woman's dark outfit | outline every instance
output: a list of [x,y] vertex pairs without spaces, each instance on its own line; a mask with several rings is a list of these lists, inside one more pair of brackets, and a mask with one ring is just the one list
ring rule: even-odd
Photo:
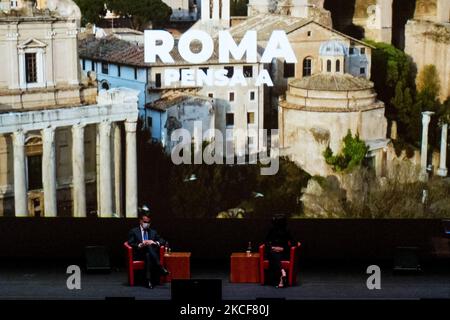
[[[283,260],[289,260],[290,250],[290,245],[294,242],[289,232],[286,228],[286,224],[281,223],[278,225],[274,225],[267,235],[265,243],[266,247],[265,253],[266,257],[269,261],[269,265],[268,276],[267,278],[270,285],[278,285],[280,281],[282,265],[281,262]],[[273,252],[271,247],[282,247],[284,251],[280,252]]]

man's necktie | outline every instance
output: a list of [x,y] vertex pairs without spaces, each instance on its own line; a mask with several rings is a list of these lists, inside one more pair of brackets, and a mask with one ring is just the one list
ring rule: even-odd
[[148,240],[148,234],[147,230],[144,230],[144,240]]

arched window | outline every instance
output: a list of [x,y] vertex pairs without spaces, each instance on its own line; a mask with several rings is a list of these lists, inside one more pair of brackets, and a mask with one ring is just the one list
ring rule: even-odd
[[310,76],[312,72],[312,59],[309,57],[308,57],[303,60],[303,77]]
[[340,72],[340,60],[338,60],[340,59],[336,60],[336,72]]
[[331,72],[331,68],[332,64],[331,60],[327,60],[327,72]]
[[110,86],[108,82],[107,81],[103,81],[101,84],[101,88],[105,90],[109,90],[110,88]]

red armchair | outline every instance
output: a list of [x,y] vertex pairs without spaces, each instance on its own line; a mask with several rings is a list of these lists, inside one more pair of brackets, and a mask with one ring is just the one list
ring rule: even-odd
[[[127,258],[127,265],[129,284],[130,286],[134,286],[134,271],[137,270],[143,270],[145,265],[144,261],[137,260],[133,260],[133,251],[132,247],[128,244],[129,243],[125,241],[124,246],[126,250]],[[164,262],[164,253],[165,249],[164,246],[160,246],[160,262],[162,266]],[[161,277],[161,282],[163,282],[165,277]]]
[[[290,256],[289,260],[282,260],[282,267],[287,273],[289,286],[295,285],[296,281],[296,276],[298,272],[298,263],[299,253],[301,244],[299,241],[296,246],[291,246],[290,251]],[[260,281],[263,286],[265,283],[265,270],[269,268],[269,261],[265,259],[265,245],[263,244],[259,246],[260,262]]]

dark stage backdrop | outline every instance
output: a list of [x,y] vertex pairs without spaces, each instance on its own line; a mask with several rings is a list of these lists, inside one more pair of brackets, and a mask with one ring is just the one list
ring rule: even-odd
[[[333,219],[317,220],[289,220],[289,228],[296,239],[302,242],[303,246],[301,255],[303,260],[314,259],[388,259],[393,258],[395,247],[400,246],[418,246],[422,257],[429,258],[433,256],[431,240],[443,236],[443,226],[441,220],[331,220]],[[137,219],[99,218],[0,218],[0,259],[19,258],[62,259],[82,259],[84,255],[84,246],[103,245],[107,246],[113,262],[121,264],[124,260],[123,242],[127,239],[128,230],[137,224]],[[193,259],[227,259],[232,252],[242,252],[246,250],[248,241],[252,242],[254,251],[263,239],[270,225],[270,220],[224,219],[182,219],[154,218],[153,225],[165,239],[169,241],[173,251],[191,251]]]

